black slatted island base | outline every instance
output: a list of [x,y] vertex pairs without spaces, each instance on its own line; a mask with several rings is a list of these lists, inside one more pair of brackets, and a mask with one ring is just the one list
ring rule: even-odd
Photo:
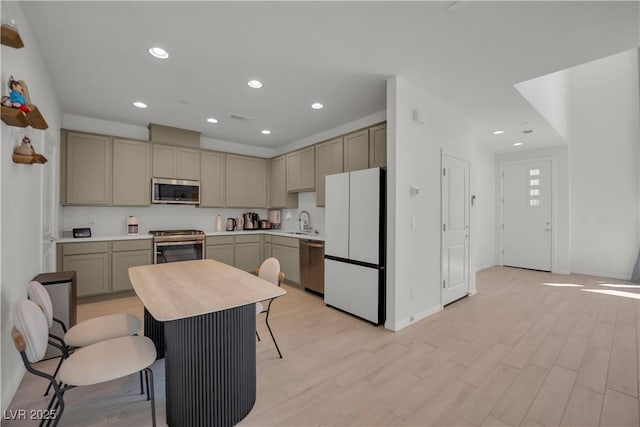
[[256,400],[256,346],[255,333],[256,317],[254,303],[278,297],[286,293],[283,289],[246,272],[213,260],[199,260],[137,267],[128,270],[134,289],[145,306],[145,331],[157,335],[152,338],[158,347],[164,340],[164,350],[166,377],[166,399],[167,421],[169,427],[230,426],[240,422],[251,410]]

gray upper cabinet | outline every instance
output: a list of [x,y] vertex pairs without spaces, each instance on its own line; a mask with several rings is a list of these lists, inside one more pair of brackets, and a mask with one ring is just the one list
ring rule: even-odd
[[225,164],[225,202],[226,207],[244,208],[258,208],[267,206],[267,160],[258,158],[227,154]]
[[344,160],[344,172],[366,169],[369,167],[369,136],[368,129],[359,131],[344,136]]
[[63,204],[74,205],[110,205],[112,198],[112,141],[110,137],[104,136],[67,132],[64,140],[63,155],[63,164],[61,168],[62,176],[62,189],[61,200]]
[[270,160],[269,184],[270,192],[269,190],[270,199],[269,208],[298,208],[298,200],[297,193],[287,193],[286,182],[287,177],[286,172],[286,156],[281,156]]
[[378,167],[386,167],[386,136],[387,138],[386,129],[386,123],[381,125],[376,126],[369,129],[369,168]]
[[223,153],[207,151],[201,151],[201,200],[200,207],[224,207],[225,169],[225,157]]
[[113,139],[113,205],[126,206],[148,206],[150,202],[151,155],[150,143],[120,139]]
[[196,180],[200,180],[200,150],[157,144],[153,144],[153,176],[157,178],[183,179]]
[[343,138],[341,137],[317,145],[315,157],[316,161],[316,206],[325,206],[325,176],[343,172]]
[[287,187],[287,191],[313,191],[315,188],[315,148],[312,146],[305,149],[290,153],[286,155],[286,165]]

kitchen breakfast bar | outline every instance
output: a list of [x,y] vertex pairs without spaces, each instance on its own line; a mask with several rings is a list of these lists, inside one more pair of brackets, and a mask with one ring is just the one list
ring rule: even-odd
[[133,267],[128,271],[134,289],[150,316],[145,315],[145,321],[156,322],[155,329],[163,332],[163,339],[155,342],[163,342],[165,359],[167,424],[171,427],[186,426],[215,426],[233,425],[242,420],[251,410],[256,400],[256,313],[254,303],[279,297],[285,294],[285,290],[251,274],[220,262],[208,259]]

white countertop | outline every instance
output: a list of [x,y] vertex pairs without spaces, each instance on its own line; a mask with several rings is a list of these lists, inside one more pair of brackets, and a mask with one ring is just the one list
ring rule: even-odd
[[[206,236],[238,235],[259,234],[273,235],[307,240],[324,241],[324,235],[315,233],[305,234],[296,234],[293,232],[289,232],[278,230],[256,230],[234,231],[220,231],[204,230]],[[122,240],[151,239],[154,237],[149,234],[141,234],[132,236],[126,235],[93,236],[88,238],[59,238],[56,243],[68,243],[91,242]]]

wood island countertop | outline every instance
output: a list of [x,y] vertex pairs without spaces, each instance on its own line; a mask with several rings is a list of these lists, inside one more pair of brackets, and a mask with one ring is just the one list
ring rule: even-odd
[[247,272],[214,260],[201,260],[189,261],[133,267],[129,268],[129,276],[135,292],[151,315],[158,321],[171,321],[229,309],[278,297],[287,293],[284,289]]

